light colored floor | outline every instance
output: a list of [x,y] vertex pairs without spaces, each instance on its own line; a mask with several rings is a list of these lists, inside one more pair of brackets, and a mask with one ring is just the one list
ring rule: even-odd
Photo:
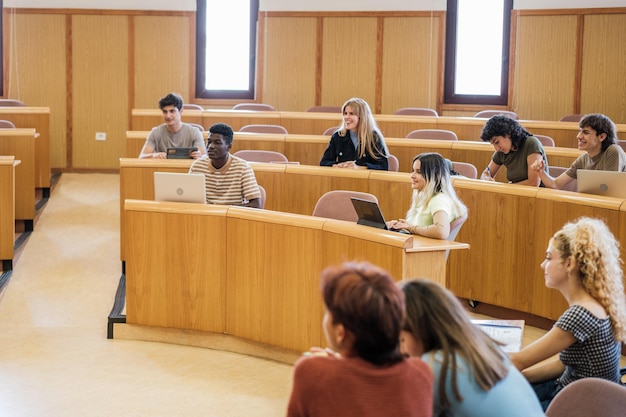
[[119,258],[119,176],[112,174],[63,174],[16,263],[10,280],[0,298],[0,416],[21,417],[102,416],[284,416],[291,385],[291,366],[227,352],[168,344],[106,339],[107,317],[111,309],[121,270]]
[[[114,174],[63,174],[53,191],[17,261],[11,278],[0,297],[0,417],[131,416],[173,416],[268,417],[284,415],[291,386],[292,367],[286,364],[223,351],[161,343],[106,338],[107,321],[121,272],[119,257],[119,176]],[[544,334],[542,330],[526,326],[524,345]]]

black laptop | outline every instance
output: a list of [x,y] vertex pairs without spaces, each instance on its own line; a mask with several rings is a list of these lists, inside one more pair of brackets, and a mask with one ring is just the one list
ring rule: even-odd
[[167,149],[167,159],[191,159],[190,152],[199,150],[197,147],[172,147]]
[[357,224],[365,225],[382,229],[389,230],[379,206],[377,202],[351,197],[351,201],[358,216]]

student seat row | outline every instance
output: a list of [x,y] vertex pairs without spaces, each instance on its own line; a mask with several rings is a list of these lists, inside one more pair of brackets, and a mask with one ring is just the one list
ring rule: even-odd
[[[566,307],[559,293],[546,288],[540,265],[545,256],[545,246],[552,234],[566,222],[584,215],[603,218],[620,241],[626,241],[626,200],[556,190],[493,182],[456,178],[453,183],[457,193],[469,208],[469,217],[456,239],[470,244],[470,250],[451,252],[447,265],[446,286],[458,296],[554,320]],[[412,199],[408,173],[337,169],[315,166],[253,163],[253,167],[258,182],[267,191],[266,210],[304,215],[311,215],[319,198],[326,192],[332,190],[350,190],[370,193],[377,197],[384,215],[388,220],[404,217]],[[150,200],[154,199],[152,178],[155,171],[188,172],[191,160],[143,160],[122,158],[120,162],[120,210],[123,214],[123,202],[128,198]],[[121,246],[121,260],[126,260],[124,241],[122,237]],[[123,236],[125,218],[121,213],[121,232]]]
[[[236,132],[243,126],[253,124],[271,124],[283,126],[291,134],[319,135],[328,129],[341,123],[341,115],[330,113],[303,112],[254,111],[207,109],[203,110],[188,110],[183,112],[183,121],[202,125],[207,129],[214,123],[221,122],[228,123]],[[414,116],[379,114],[375,118],[385,137],[403,138],[411,131],[421,129],[438,129],[454,131],[461,141],[478,141],[485,122],[484,118],[440,116]],[[557,147],[577,148],[578,123],[574,121],[569,122],[561,121],[519,120],[521,124],[532,133],[552,137]],[[163,122],[162,115],[159,109],[132,109],[130,130],[149,130]],[[626,136],[626,124],[617,124],[618,136]]]
[[[398,172],[411,172],[413,158],[417,155],[424,152],[437,152],[452,161],[463,162],[471,164],[477,168],[479,172],[488,164],[494,151],[492,146],[486,142],[432,140],[424,139],[419,141],[403,138],[386,138],[389,151],[398,161]],[[261,134],[236,132],[231,153],[244,150],[260,150],[273,151],[285,155],[290,162],[297,162],[303,165],[319,165],[320,158],[328,144],[329,138],[323,135],[269,134]],[[568,148],[553,147],[544,149],[550,166],[568,167],[584,151]],[[149,132],[145,131],[126,131],[126,155],[129,159],[138,156]],[[499,181],[506,181],[506,168],[502,167],[495,178]]]

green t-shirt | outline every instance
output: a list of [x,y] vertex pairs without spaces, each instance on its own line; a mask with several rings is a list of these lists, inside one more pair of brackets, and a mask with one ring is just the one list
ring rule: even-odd
[[572,178],[577,179],[577,170],[580,169],[596,170],[611,171],[626,171],[626,154],[620,146],[616,144],[611,144],[607,149],[596,156],[591,158],[587,152],[581,155],[573,162],[571,166],[566,172],[567,175]]
[[541,154],[543,160],[545,165],[545,171],[548,172],[548,164],[544,149],[539,140],[533,136],[528,136],[521,145],[519,149],[515,151],[512,151],[507,154],[498,151],[494,152],[492,159],[495,164],[507,166],[507,180],[512,183],[516,183],[528,179],[528,168],[527,157],[532,154],[537,153]]

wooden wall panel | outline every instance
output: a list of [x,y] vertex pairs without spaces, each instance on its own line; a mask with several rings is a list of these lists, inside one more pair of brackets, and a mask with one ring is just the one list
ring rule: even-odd
[[[133,108],[156,108],[158,98],[171,91],[180,92],[187,102],[193,99],[195,13],[189,12],[167,14],[154,11],[86,11],[78,9],[18,9],[5,9],[5,97],[23,99],[28,105],[50,107],[51,169],[117,169],[119,157],[124,155],[124,132],[130,128],[128,117]],[[312,104],[340,105],[353,96],[363,97],[375,110],[388,114],[403,106],[441,107],[441,102],[431,106],[432,97],[439,97],[435,79],[428,81],[430,70],[441,78],[440,55],[443,45],[443,12],[432,21],[423,13],[398,12],[270,13],[265,16],[262,36],[260,80],[264,83],[259,90],[264,100],[284,111],[301,111]],[[626,23],[626,8],[605,9],[521,10],[515,23],[515,33],[512,105],[522,119],[555,120],[579,104],[581,112],[604,112],[617,123],[626,123],[626,72],[626,33],[622,29]],[[439,114],[453,116],[474,115],[478,106],[448,106]],[[232,101],[205,101],[205,107],[231,107]],[[95,131],[108,133],[107,142],[95,142]]]
[[[110,169],[119,167],[119,157],[125,153],[125,132],[129,126],[128,99],[128,18],[124,16],[102,15],[74,15],[72,19],[73,105],[73,168],[91,168]],[[106,141],[95,141],[95,132],[104,132],[108,135]]]
[[[263,102],[269,104],[282,111],[304,111],[309,107],[315,105],[316,90],[317,18],[305,17],[275,17],[266,19],[266,32],[263,37],[266,43],[263,49],[264,55],[261,60],[264,65],[263,74],[265,74],[262,89]],[[327,105],[338,105],[342,103],[323,103]]]
[[626,123],[626,70],[626,30],[626,14],[619,15],[591,15],[585,17],[584,31],[581,94],[581,109],[583,113],[591,112],[604,113],[617,123]]
[[[458,296],[470,299],[485,298],[480,301],[502,306],[505,299],[510,304],[506,306],[521,311],[529,311],[532,304],[532,293],[530,289],[533,277],[541,276],[534,259],[535,253],[531,250],[535,241],[535,230],[527,225],[535,224],[537,188],[505,184],[499,184],[499,192],[487,193],[482,189],[481,182],[465,180],[466,187],[455,187],[460,198],[467,205],[470,215],[457,237],[458,241],[470,243],[472,250],[477,244],[499,249],[485,252],[480,256],[470,250],[457,254],[449,259],[449,288]],[[513,233],[517,242],[525,242],[515,247],[508,243]],[[510,277],[506,285],[502,285],[503,277]],[[490,219],[488,228],[484,226],[485,219]]]
[[[617,234],[618,230],[614,226],[620,225],[620,207],[623,203],[618,199],[595,199],[595,196],[572,194],[561,192],[557,193],[552,190],[543,188],[538,190],[536,204],[534,259],[538,260],[542,259],[550,239],[564,224],[584,216],[602,219],[612,228],[612,232]],[[538,296],[532,298],[531,310],[541,317],[558,317],[567,306],[560,292],[553,289],[545,292],[545,277],[539,263],[535,260],[534,274],[526,276],[533,276],[532,283],[533,288],[530,292]]]
[[67,99],[66,84],[67,76],[66,53],[66,19],[64,15],[48,14],[15,14],[5,20],[8,36],[5,43],[6,47],[7,64],[5,76],[7,89],[5,97],[18,99],[33,107],[50,107],[50,149],[51,167],[56,168],[66,167],[67,107]]
[[438,38],[440,22],[438,17],[386,17],[384,21],[382,73],[382,83],[381,114],[391,114],[400,107],[418,107],[437,108],[438,75],[444,68],[438,69],[440,43]]
[[576,44],[577,34],[577,16],[521,16],[518,21],[517,48],[513,109],[522,119],[557,120],[565,114],[574,113],[575,93]]
[[321,102],[329,105],[342,104],[351,97],[359,97],[367,101],[374,110],[375,97],[377,35],[377,18],[363,17],[330,17],[324,19],[322,63],[322,85]]
[[191,24],[195,25],[195,16],[138,16],[134,18],[134,42],[131,46],[134,50],[134,101],[133,108],[158,108],[158,100],[170,92],[181,94],[185,102],[191,102],[194,97],[190,76],[190,70],[195,65],[190,36]]

